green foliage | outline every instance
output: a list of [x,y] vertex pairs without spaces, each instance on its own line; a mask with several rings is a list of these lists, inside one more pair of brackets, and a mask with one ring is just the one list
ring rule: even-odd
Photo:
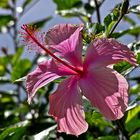
[[22,126],[22,122],[20,127],[20,122],[16,127],[16,125],[9,127],[5,129],[4,130],[0,135],[0,140],[5,140],[5,139],[9,140],[7,139],[13,140],[17,140],[21,139],[26,131],[27,127],[28,126]]
[[18,79],[24,76],[28,73],[30,69],[32,64],[31,63],[28,59],[20,59],[22,60],[18,60],[18,62],[16,64],[15,66],[14,64],[11,75],[11,79],[13,82]]
[[121,36],[127,35],[138,36],[140,32],[140,26],[135,26],[137,27],[132,27],[123,31],[120,31],[118,34],[117,32],[113,33],[111,37],[116,38],[123,37]]
[[1,0],[0,3],[0,7],[3,8],[8,9],[9,7],[9,3],[8,5],[9,0]]
[[140,114],[140,106],[138,106],[134,108],[133,109],[128,111],[128,114],[125,122],[127,130],[130,132],[132,132],[136,130],[136,129],[140,127],[139,112]]
[[104,18],[105,32],[106,36],[108,36],[112,28],[118,19],[119,19],[120,15],[121,14],[119,9],[117,8],[115,9],[109,14]]
[[80,6],[79,5],[81,6],[82,3],[81,0],[68,0],[70,1],[62,0],[53,0],[55,4],[56,2],[57,6],[57,10],[65,10],[70,9],[76,7],[76,8]]
[[16,65],[16,64],[19,60],[23,52],[23,47],[19,47],[16,52],[12,59],[12,64],[13,66]]
[[140,138],[140,134],[137,133],[137,134],[132,135],[130,139],[131,140],[139,140]]
[[0,32],[2,28],[3,27],[8,26],[9,22],[14,20],[12,16],[10,15],[0,15]]
[[136,14],[140,14],[140,7],[139,9],[140,5],[140,4],[136,5],[135,5],[129,8],[129,12],[135,13]]
[[124,75],[128,74],[133,68],[133,67],[130,63],[123,61],[125,62],[121,62],[119,63],[114,65],[114,69],[120,73]]

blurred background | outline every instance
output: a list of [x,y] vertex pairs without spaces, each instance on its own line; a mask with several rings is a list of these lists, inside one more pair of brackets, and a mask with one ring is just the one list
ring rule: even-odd
[[[117,22],[120,15],[120,8],[124,0],[53,0],[0,0],[0,121],[0,140],[18,140],[25,139],[45,140],[52,139],[56,140],[71,139],[94,140],[92,139],[103,140],[118,140],[118,138],[123,139],[122,133],[120,132],[116,123],[106,120],[96,109],[92,108],[86,101],[84,102],[86,113],[86,118],[89,124],[89,131],[79,137],[69,136],[62,133],[57,133],[56,128],[56,123],[47,113],[49,106],[48,97],[57,83],[54,82],[39,90],[31,105],[27,105],[27,95],[25,87],[24,76],[25,76],[36,67],[37,63],[41,61],[44,57],[34,51],[29,50],[19,43],[20,38],[18,32],[23,24],[34,24],[43,31],[47,32],[47,30],[57,24],[64,23],[72,23],[76,24],[83,23],[87,26],[90,25],[95,35],[100,34],[105,34]],[[114,66],[117,71],[125,75],[131,86],[130,91],[130,109],[123,120],[125,126],[132,140],[140,140],[140,108],[139,103],[140,81],[140,75],[139,68],[134,69],[132,66],[127,63],[122,63]],[[116,39],[125,44],[137,55],[138,62],[140,62],[139,48],[140,46],[140,0],[130,0],[129,10],[125,14],[112,35]],[[16,82],[17,78],[19,82]]]

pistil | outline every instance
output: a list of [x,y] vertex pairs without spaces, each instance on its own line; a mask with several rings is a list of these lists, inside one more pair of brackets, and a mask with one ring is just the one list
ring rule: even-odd
[[26,32],[31,39],[42,49],[48,54],[51,56],[60,63],[61,63],[72,70],[81,75],[82,75],[83,71],[80,69],[76,68],[69,64],[64,61],[56,56],[49,50],[36,39],[32,34],[32,32],[30,32],[30,30],[28,26],[29,25],[24,25],[20,28],[22,29]]

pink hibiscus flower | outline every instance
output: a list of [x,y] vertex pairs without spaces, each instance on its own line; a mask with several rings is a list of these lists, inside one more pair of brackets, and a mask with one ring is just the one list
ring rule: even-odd
[[[49,114],[53,116],[57,123],[59,132],[63,132],[77,136],[87,131],[88,125],[85,120],[85,116],[84,111],[82,100],[82,96],[85,96],[90,102],[92,106],[97,107],[102,114],[108,119],[113,120],[120,119],[123,115],[127,107],[128,99],[128,84],[125,78],[109,66],[111,65],[125,60],[133,65],[137,65],[136,60],[132,52],[124,45],[120,43],[113,39],[107,39],[105,38],[93,40],[89,45],[86,51],[84,56],[84,60],[82,60],[82,35],[81,30],[84,28],[81,26],[76,26],[69,24],[61,24],[57,25],[51,29],[45,34],[40,33],[39,31],[29,27],[27,25],[23,25],[21,35],[23,39],[27,46],[32,47],[38,46],[52,57],[50,60],[47,60],[39,64],[37,68],[32,72],[27,75],[26,86],[28,93],[28,101],[30,102],[33,97],[38,89],[46,85],[52,81],[58,78],[66,76],[66,79],[60,83],[56,91],[49,97],[50,101],[50,105]],[[44,44],[46,44],[50,47],[45,47]]]

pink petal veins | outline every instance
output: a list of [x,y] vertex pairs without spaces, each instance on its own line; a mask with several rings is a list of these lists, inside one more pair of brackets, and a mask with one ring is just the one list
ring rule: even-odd
[[50,107],[49,114],[53,116],[57,122],[58,126],[58,131],[60,132],[64,132],[68,134],[76,135],[77,136],[86,131],[88,127],[88,125],[84,119],[84,113],[81,96],[79,89],[77,85],[77,78],[74,76],[72,76],[72,77],[65,80],[59,85],[57,90],[56,91],[56,92],[51,95],[50,96]]
[[128,84],[124,77],[115,71],[108,68],[105,68],[104,67],[97,69],[95,68],[91,69],[80,79],[79,83],[80,87],[83,92],[83,93],[90,101],[93,106],[97,107],[104,116],[109,119],[113,120],[120,119],[123,115],[127,107],[128,97]]
[[70,24],[61,24],[56,26],[49,31],[46,36],[48,45],[51,50],[61,57],[65,59],[69,62],[73,64],[73,65],[78,67],[82,66],[82,40],[81,31],[83,27],[81,26],[78,27]]
[[26,86],[28,94],[28,102],[30,102],[32,98],[35,94],[38,89],[46,85],[52,81],[56,79],[61,77],[62,76],[71,75],[75,74],[75,72],[63,65],[53,60],[47,60],[49,61],[45,61],[39,64],[37,68],[32,72],[27,75]]
[[135,57],[133,53],[127,47],[127,46],[120,43],[113,39],[109,39],[103,38],[101,39],[97,39],[96,41],[92,42],[91,43],[89,47],[86,52],[84,66],[85,64],[85,68],[88,67],[89,64],[93,64],[97,66],[97,65],[100,66],[100,65],[105,66],[112,64],[117,63],[124,60],[132,64],[133,65],[137,65]]
[[58,45],[62,42],[70,37],[79,27],[80,26],[75,26],[71,24],[61,24],[57,25],[50,29],[49,30],[46,35],[46,44],[51,45]]

